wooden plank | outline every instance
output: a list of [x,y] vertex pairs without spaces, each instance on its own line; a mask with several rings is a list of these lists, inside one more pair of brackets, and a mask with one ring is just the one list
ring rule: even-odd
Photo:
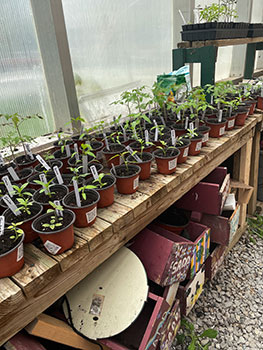
[[194,48],[198,48],[206,46],[213,46],[220,47],[224,46],[241,45],[261,42],[263,41],[263,37],[247,38],[249,37],[245,38],[240,38],[224,39],[216,40],[196,41],[191,42],[187,41],[178,43],[177,46],[179,48],[190,48],[190,47]]
[[138,191],[131,195],[124,195],[117,192],[115,194],[115,202],[121,204],[121,205],[125,205],[133,210],[134,216],[135,219],[140,213],[145,211],[149,208],[151,204],[151,200],[149,196],[145,194]]
[[[85,339],[76,333],[67,323],[63,321],[48,315],[42,313],[33,321],[28,325],[25,328],[28,333],[35,336],[50,340],[51,341],[69,346],[73,348],[87,350],[98,350],[99,346]],[[110,349],[107,346],[103,345],[104,350]]]
[[99,218],[97,218],[95,222],[92,226],[84,228],[75,228],[75,234],[82,238],[88,242],[89,250],[91,251],[95,249],[106,240],[110,237],[111,237],[113,233],[111,224]]
[[43,252],[32,244],[26,244],[24,247],[24,253],[25,263],[22,269],[16,274],[11,278],[16,284],[20,286],[25,294],[29,298],[33,298],[41,289],[47,285],[58,275],[60,271],[58,263],[52,258],[47,254]]
[[25,297],[24,296],[21,288],[14,283],[11,279],[7,278],[3,278],[1,279],[0,280],[0,318],[5,315],[9,313],[16,308],[19,307],[20,303],[24,301]]

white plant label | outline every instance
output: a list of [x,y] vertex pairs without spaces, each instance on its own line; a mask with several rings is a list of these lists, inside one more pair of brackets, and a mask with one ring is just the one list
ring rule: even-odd
[[198,129],[199,127],[199,119],[196,119],[195,122],[195,128]]
[[86,139],[85,144],[91,146],[90,143],[90,142],[91,141],[87,140]]
[[19,179],[19,178],[13,167],[8,167],[7,169],[9,173],[13,179],[13,180],[18,181]]
[[51,168],[50,167],[43,158],[39,155],[37,155],[36,158],[46,170],[50,170]]
[[74,149],[75,157],[76,161],[79,161],[79,153],[78,146],[75,142],[74,144]]
[[10,196],[13,197],[13,194],[14,190],[10,180],[8,176],[7,175],[3,177],[2,180],[4,183]]
[[218,119],[219,122],[222,122],[222,118],[223,112],[222,110],[219,110],[219,114]]
[[229,116],[231,116],[233,109],[233,107],[231,105],[229,111]]
[[114,164],[113,163],[111,164],[114,175],[118,175],[116,173],[116,170]]
[[67,145],[65,147],[67,157],[70,157],[71,155],[70,147],[71,146]]
[[185,124],[185,129],[189,129],[188,128],[189,117],[186,117]]
[[[45,174],[39,174],[40,181],[44,183],[45,184],[47,184],[47,180]],[[42,186],[45,191],[46,196],[48,194],[48,190],[43,186]]]
[[152,117],[151,105],[148,105],[149,112],[149,116]]
[[177,116],[178,120],[181,120],[181,111],[179,109]]
[[194,126],[193,122],[190,122],[189,125],[190,130],[194,130]]
[[219,135],[221,136],[224,135],[225,131],[225,126],[223,127],[221,127],[219,131]]
[[[56,213],[58,217],[59,216],[63,217],[63,211],[61,210],[56,209]],[[55,205],[60,206],[61,205],[60,202],[61,201],[55,200],[54,203]]]
[[107,150],[109,150],[109,145],[107,137],[105,132],[103,132],[103,136],[105,143],[105,147],[106,145]]
[[88,171],[88,166],[87,168],[88,164],[88,159],[87,155],[83,155],[82,158],[82,164],[83,170],[83,174],[86,174]]
[[90,170],[95,181],[96,180],[97,180],[99,176],[97,171],[97,167],[96,169],[95,165],[91,165],[93,166],[90,166]]
[[200,151],[202,146],[202,141],[198,141],[200,142],[197,142],[196,146],[195,151]]
[[88,223],[90,223],[96,218],[97,214],[97,207],[94,207],[92,210],[86,213],[86,218]]
[[229,120],[228,123],[228,128],[229,128],[233,127],[235,123],[235,119],[231,120]]
[[133,133],[133,134],[136,140],[138,140],[138,138],[136,130],[134,128]]
[[23,244],[20,244],[17,250],[17,258],[16,260],[17,262],[21,260],[22,259],[24,255]]
[[4,233],[5,221],[5,217],[4,216],[0,216],[0,235],[1,237]]
[[127,137],[125,128],[121,125],[121,127],[123,134],[124,141],[127,141]]
[[139,184],[139,177],[136,177],[133,182],[133,188],[134,190],[138,188]]
[[186,24],[187,23],[183,15],[181,10],[179,9],[178,11],[182,19],[184,24]]
[[214,102],[213,95],[211,95],[211,101],[210,101],[212,105]]
[[203,135],[202,141],[203,143],[208,141],[209,137],[209,133],[207,133]]
[[166,126],[165,122],[163,117],[161,116],[160,118],[163,125]]
[[34,161],[34,156],[33,155],[29,144],[25,144],[26,153],[28,154],[32,161],[33,159]]
[[173,146],[175,146],[176,143],[175,130],[171,130],[171,141]]
[[81,123],[80,135],[82,135],[84,132],[84,125],[85,124]]
[[176,168],[177,164],[177,158],[174,159],[169,161],[168,164],[168,169],[171,170]]
[[61,248],[62,247],[48,240],[44,243],[44,246],[49,253],[54,255],[58,253],[58,252]]
[[149,134],[148,130],[145,130],[144,135],[145,133],[145,141],[146,147],[148,145],[149,141]]
[[59,184],[63,184],[64,182],[59,169],[58,166],[54,166],[53,169],[54,172],[56,176],[57,180]]
[[0,166],[3,166],[4,164],[4,159],[2,155],[0,153]]
[[183,157],[187,157],[189,152],[189,147],[188,147],[184,149]]
[[141,158],[136,154],[133,154],[133,152],[134,152],[130,146],[126,146],[126,148],[137,162],[142,162]]
[[191,91],[192,89],[191,83],[190,74],[186,74],[185,76],[185,80],[187,85],[188,91]]
[[76,203],[78,207],[81,207],[81,204],[79,191],[78,184],[76,180],[73,180],[74,191],[75,193]]
[[21,212],[17,207],[11,198],[7,195],[7,194],[2,197],[2,198],[10,210],[17,216],[21,214]]

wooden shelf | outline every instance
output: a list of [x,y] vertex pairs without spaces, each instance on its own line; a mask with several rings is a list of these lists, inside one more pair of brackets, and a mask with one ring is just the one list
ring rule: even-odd
[[[155,166],[152,170],[152,175],[149,180],[141,181],[138,192],[132,195],[116,195],[114,204],[108,208],[98,210],[98,218],[93,226],[85,229],[75,229],[75,244],[70,250],[58,256],[48,255],[40,243],[27,244],[25,248],[25,265],[20,272],[13,277],[0,280],[0,346],[4,343],[75,285],[115,252],[178,199],[198,183],[214,169],[233,154],[237,154],[234,172],[236,179],[248,184],[249,180],[250,164],[252,141],[258,125],[262,120],[262,113],[257,113],[247,119],[244,127],[240,127],[228,132],[220,139],[209,139],[207,147],[202,148],[200,155],[188,158],[187,162],[178,166],[175,175],[165,175],[158,174]],[[242,205],[240,224],[244,228],[246,213],[246,205]]]
[[216,40],[196,41],[191,41],[193,42],[187,41],[178,43],[177,46],[179,48],[198,48],[206,46],[214,46],[219,47],[236,45],[240,45],[256,43],[263,42],[263,37],[257,37],[253,38],[245,38],[225,39]]

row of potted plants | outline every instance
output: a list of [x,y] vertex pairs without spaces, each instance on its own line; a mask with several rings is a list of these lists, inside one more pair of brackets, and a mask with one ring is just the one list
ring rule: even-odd
[[[0,242],[0,252],[1,266],[4,258],[11,268],[10,257],[18,264],[16,269],[20,269],[23,261],[21,250],[22,243],[32,242],[35,238],[40,237],[47,251],[52,254],[59,254],[73,246],[74,240],[73,224],[77,227],[88,227],[96,221],[97,208],[106,207],[114,202],[114,184],[120,193],[127,194],[133,193],[138,189],[139,181],[150,177],[152,163],[155,158],[158,171],[163,174],[175,174],[177,165],[186,162],[188,155],[193,156],[199,153],[210,137],[220,137],[228,130],[233,129],[235,125],[243,125],[248,114],[253,112],[256,103],[262,108],[261,87],[249,85],[234,86],[231,82],[208,86],[204,89],[198,87],[186,93],[180,102],[167,99],[169,93],[159,84],[154,84],[152,94],[143,87],[124,92],[116,103],[127,105],[128,116],[115,118],[111,124],[106,126],[103,121],[89,129],[82,128],[81,132],[68,135],[62,132],[58,133],[58,139],[54,144],[54,150],[40,155],[32,153],[27,143],[32,138],[22,135],[20,128],[21,124],[32,117],[21,117],[16,114],[12,116],[4,116],[8,128],[12,122],[14,127],[1,141],[10,148],[11,159],[7,164],[1,158],[0,173],[3,181],[0,185],[1,195],[0,208],[2,212],[2,228]],[[23,156],[15,157],[14,148],[20,142],[24,151]],[[8,272],[4,269],[0,272],[0,277],[11,275],[18,271],[13,268]],[[207,102],[207,94],[212,95],[210,103]],[[104,165],[111,169],[104,173]],[[83,118],[75,118],[79,121],[84,122]],[[10,244],[5,243],[9,240]]]

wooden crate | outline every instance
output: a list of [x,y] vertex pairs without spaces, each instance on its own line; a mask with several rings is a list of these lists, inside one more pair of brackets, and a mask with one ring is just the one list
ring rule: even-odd
[[177,333],[180,326],[181,317],[180,312],[180,301],[176,300],[172,308],[169,316],[163,328],[162,335],[160,341],[160,347],[159,345],[160,350],[170,350],[175,339]]
[[147,228],[140,232],[135,238],[132,244],[129,248],[139,257],[143,264],[147,273],[149,279],[162,286],[171,285],[176,282],[183,281],[186,277],[190,264],[191,259],[194,252],[195,247],[194,243],[184,238],[162,228],[157,225],[150,224]]
[[156,349],[162,335],[163,326],[168,318],[169,314],[170,305],[161,297],[154,294],[150,292],[146,303],[142,311],[138,317],[131,326],[126,329],[126,330],[115,336],[107,339],[100,339],[100,343],[101,342],[113,350],[128,350],[132,349],[145,350],[152,350]]
[[201,219],[201,223],[211,228],[211,242],[223,245],[228,245],[231,241],[238,228],[240,213],[240,206],[241,205],[237,204],[236,209],[233,211],[222,212],[222,216],[217,216],[213,215],[203,214]]
[[223,264],[227,249],[227,246],[223,245],[212,244],[210,255],[205,262],[205,278],[208,280],[212,280],[216,274],[220,266]]
[[230,176],[227,172],[227,168],[223,167],[218,167],[205,178],[200,183],[195,186],[180,199],[176,203],[176,207],[181,208],[186,210],[195,211],[208,214],[215,215],[220,215],[222,211],[223,206],[230,189]]
[[191,310],[195,304],[198,298],[202,292],[204,283],[205,283],[205,268],[204,264],[201,268],[193,278],[193,279],[189,281],[187,280],[183,282],[179,285],[177,296],[180,301],[180,305],[181,315],[188,315]]

